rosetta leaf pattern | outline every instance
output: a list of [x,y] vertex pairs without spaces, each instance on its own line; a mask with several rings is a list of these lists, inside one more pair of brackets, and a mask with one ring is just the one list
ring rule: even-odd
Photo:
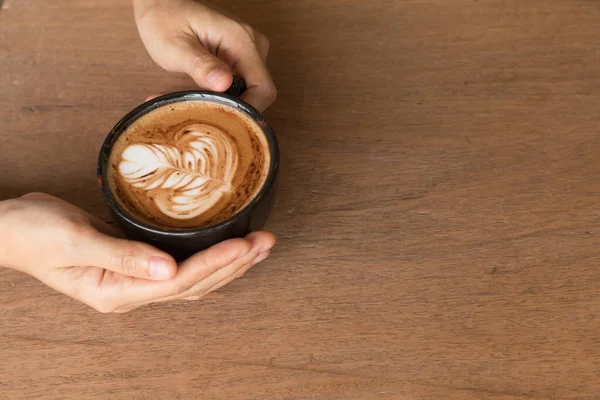
[[213,126],[198,124],[186,127],[175,134],[172,143],[133,143],[124,150],[119,167],[119,172],[123,180],[135,188],[151,197],[158,210],[168,217],[181,220],[195,218],[213,207],[226,193],[231,192],[232,180],[237,167],[238,158],[235,144],[229,136]]

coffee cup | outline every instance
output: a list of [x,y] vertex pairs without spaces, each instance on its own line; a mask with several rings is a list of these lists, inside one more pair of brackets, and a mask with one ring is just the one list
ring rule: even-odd
[[263,228],[274,205],[279,159],[279,150],[276,136],[260,112],[233,95],[196,90],[167,94],[148,101],[132,110],[115,125],[106,138],[101,148],[97,165],[97,178],[102,196],[119,228],[127,238],[147,243],[165,251],[179,261],[222,241],[245,236],[249,233]]

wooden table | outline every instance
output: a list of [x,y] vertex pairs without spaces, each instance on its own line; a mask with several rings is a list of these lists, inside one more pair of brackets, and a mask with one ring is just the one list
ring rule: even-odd
[[[204,301],[151,305],[125,315],[102,315],[16,272],[0,270],[0,399],[92,399],[600,399],[600,117],[600,4],[589,0],[505,0],[305,1],[227,0],[219,4],[241,16],[272,38],[271,68],[281,96],[266,114],[279,136],[283,156],[279,197],[269,228],[279,236],[272,258]],[[105,134],[120,117],[149,94],[193,87],[187,77],[168,75],[153,64],[138,39],[128,0],[11,0],[0,10],[0,190],[4,199],[35,190],[60,196],[103,218],[109,218],[94,181],[95,157]]]

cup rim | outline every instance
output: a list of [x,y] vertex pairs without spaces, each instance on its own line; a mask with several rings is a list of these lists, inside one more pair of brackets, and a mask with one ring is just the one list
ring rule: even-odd
[[[200,90],[189,90],[170,93],[151,99],[137,106],[118,121],[110,131],[104,141],[100,150],[97,162],[97,180],[103,198],[111,210],[121,218],[139,229],[158,234],[176,235],[181,237],[198,235],[220,229],[232,224],[251,213],[254,208],[260,203],[274,184],[279,166],[279,148],[277,139],[274,132],[262,114],[251,105],[236,97],[226,94]],[[148,113],[166,105],[183,101],[204,101],[221,104],[232,108],[250,117],[262,130],[267,140],[270,154],[270,162],[269,171],[261,188],[253,199],[243,208],[227,219],[212,225],[196,228],[183,229],[163,228],[146,223],[136,218],[121,205],[110,190],[107,177],[108,170],[107,166],[113,144],[124,131],[134,122]]]

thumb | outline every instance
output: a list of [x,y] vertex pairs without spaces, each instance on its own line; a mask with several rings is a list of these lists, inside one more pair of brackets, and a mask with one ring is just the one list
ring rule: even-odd
[[196,41],[184,45],[180,50],[180,56],[179,60],[183,63],[183,71],[187,73],[196,83],[202,89],[211,90],[217,92],[224,92],[230,87],[233,81],[233,76],[231,72],[231,68],[225,63],[207,50],[198,42]]
[[78,265],[100,267],[127,276],[155,280],[167,280],[175,276],[177,272],[177,264],[171,256],[154,247],[143,243],[115,238],[95,231],[80,239],[80,258]]

